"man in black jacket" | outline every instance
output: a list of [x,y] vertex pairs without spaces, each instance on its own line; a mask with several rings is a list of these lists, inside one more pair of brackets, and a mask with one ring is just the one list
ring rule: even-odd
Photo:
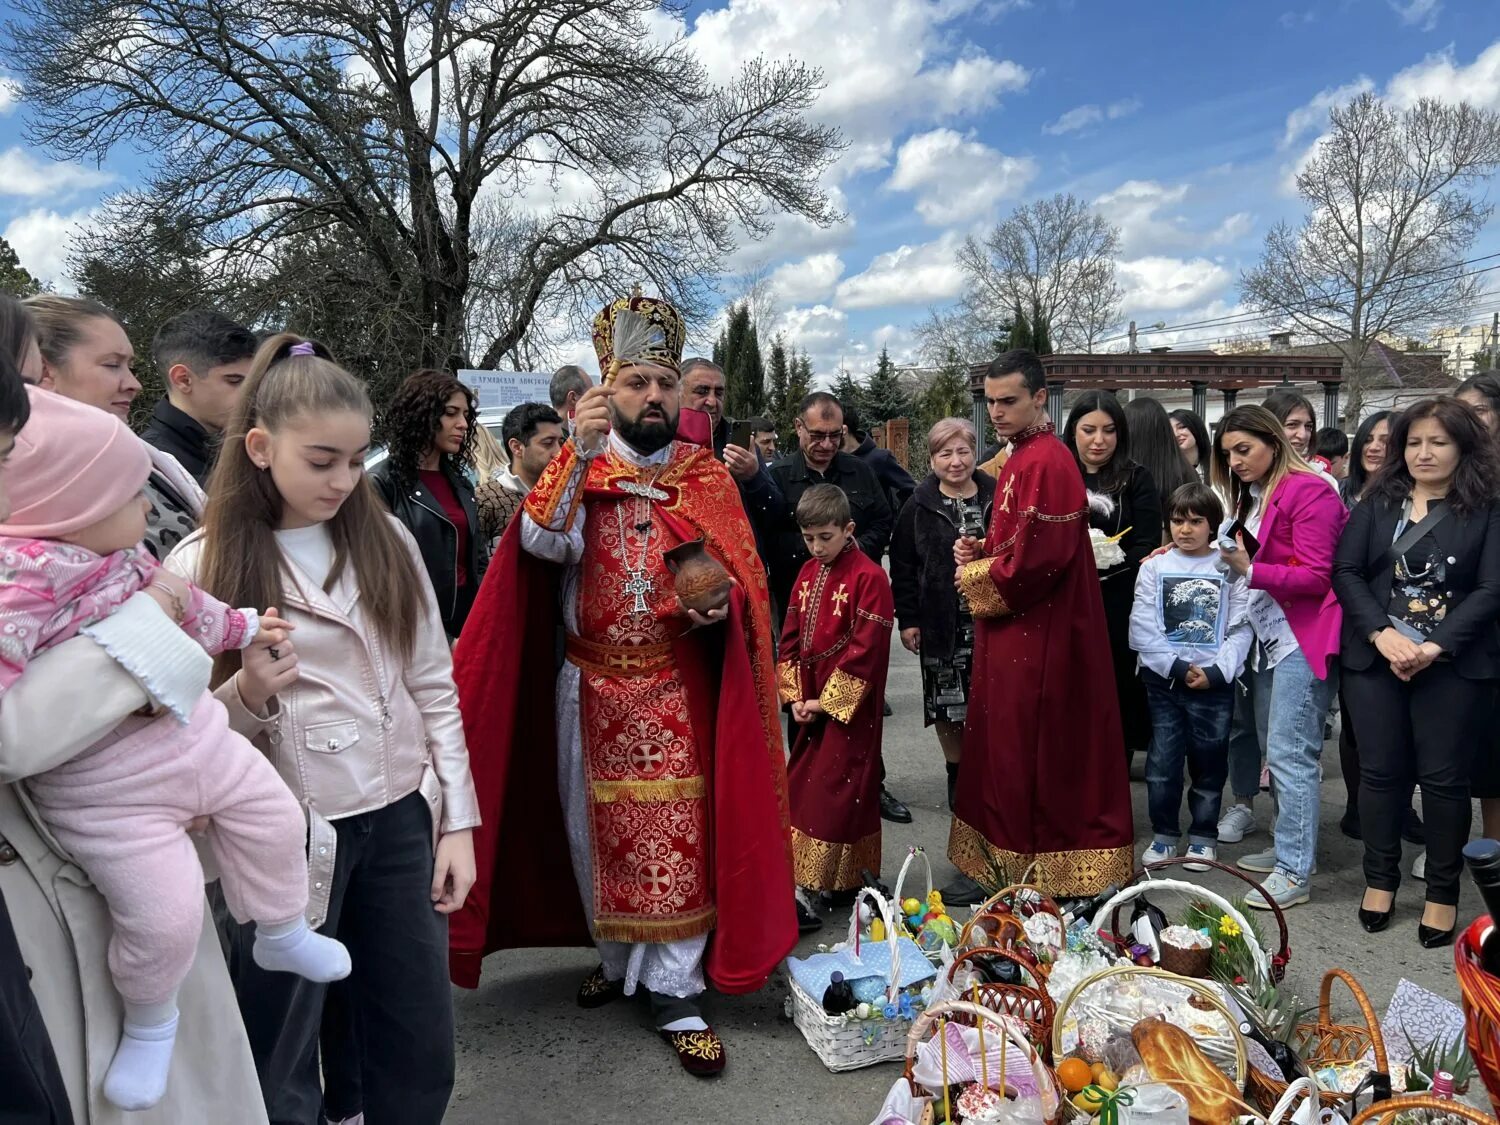
[[216,457],[219,439],[239,401],[257,344],[256,336],[243,326],[211,310],[196,309],[176,315],[161,325],[153,343],[153,357],[167,389],[167,396],[157,402],[150,422],[141,435],[144,441],[175,458],[201,485],[205,483]]
[[901,510],[916,488],[916,481],[889,450],[877,446],[874,440],[862,426],[857,407],[851,403],[841,403],[845,428],[843,451],[864,461],[873,471],[885,490],[894,518],[899,516]]
[[[795,425],[800,449],[775,463],[769,471],[784,498],[784,509],[769,547],[771,585],[776,604],[783,613],[801,566],[810,558],[794,513],[803,493],[815,483],[833,483],[842,489],[849,498],[858,544],[871,559],[879,563],[889,543],[895,520],[884,487],[866,462],[842,450],[845,435],[844,412],[837,398],[825,392],[813,392],[802,400]],[[910,810],[882,786],[880,797],[883,818],[907,824],[912,820]]]

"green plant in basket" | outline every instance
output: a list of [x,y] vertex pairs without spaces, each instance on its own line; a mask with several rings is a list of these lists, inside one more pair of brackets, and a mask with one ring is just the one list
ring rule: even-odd
[[1250,927],[1247,933],[1237,920],[1212,903],[1196,901],[1189,904],[1182,924],[1191,929],[1206,932],[1211,939],[1210,974],[1216,979],[1227,984],[1247,983],[1259,988],[1262,982],[1253,951],[1255,947],[1265,949],[1259,922],[1253,911],[1248,910],[1241,899],[1233,904]]
[[1460,1032],[1450,1042],[1437,1038],[1420,1049],[1415,1045],[1403,1026],[1403,1034],[1411,1051],[1407,1065],[1407,1092],[1417,1092],[1430,1089],[1433,1076],[1445,1071],[1452,1075],[1455,1092],[1461,1095],[1466,1092],[1477,1070],[1466,1044],[1464,1033]]
[[1273,985],[1256,975],[1253,983],[1227,983],[1226,987],[1256,1031],[1261,1042],[1281,1070],[1284,1080],[1288,1081],[1307,1073],[1306,1060],[1302,1058],[1294,1041],[1297,1029],[1317,1009],[1302,1004],[1300,998],[1283,985]]

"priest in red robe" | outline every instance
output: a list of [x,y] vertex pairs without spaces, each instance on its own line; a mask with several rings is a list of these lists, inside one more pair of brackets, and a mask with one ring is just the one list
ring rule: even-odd
[[[759,989],[796,941],[785,766],[778,724],[767,585],[735,484],[710,448],[674,440],[679,420],[678,372],[685,330],[677,311],[657,298],[616,300],[596,318],[594,338],[605,380],[579,399],[571,440],[549,465],[503,538],[455,653],[455,673],[484,824],[475,834],[478,883],[450,926],[452,977],[460,986],[477,986],[481,957],[497,948],[594,943],[602,962],[579,989],[579,1004],[590,1008],[643,990],[650,999],[654,1024],[690,1074],[711,1075],[724,1068],[724,1044],[702,1018],[697,1001],[708,980],[725,993]],[[728,607],[706,616],[686,610],[676,597],[666,552],[697,540],[734,580]],[[554,661],[561,632],[562,667]]]
[[985,375],[985,396],[991,423],[1013,451],[1000,473],[987,539],[956,541],[957,584],[975,620],[972,685],[948,856],[970,883],[949,888],[944,897],[951,904],[975,899],[977,887],[1020,882],[1035,865],[1034,881],[1058,897],[1092,896],[1133,872],[1131,803],[1111,657],[1090,537],[1085,488],[1071,453],[1054,435],[1046,411],[1045,371],[1035,353],[1017,350],[999,355]]
[[[894,616],[892,589],[884,570],[859,549],[847,495],[837,485],[817,484],[800,498],[795,514],[811,556],[793,586],[781,639],[778,681],[782,702],[792,708],[796,732],[788,765],[795,879],[799,887],[810,892],[846,892],[861,887],[865,869],[879,875],[881,858],[880,773],[884,694]],[[811,897],[804,895],[802,923],[813,923]]]

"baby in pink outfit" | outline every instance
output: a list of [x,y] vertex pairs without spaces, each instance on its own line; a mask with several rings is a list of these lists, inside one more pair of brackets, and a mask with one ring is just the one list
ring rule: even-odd
[[[105,1097],[125,1110],[156,1105],[165,1090],[177,1025],[176,992],[192,964],[205,913],[204,874],[186,825],[207,816],[226,901],[235,918],[257,922],[254,959],[266,969],[290,971],[323,983],[349,974],[349,955],[340,943],[312,932],[303,917],[308,900],[304,813],[271,764],[248,741],[229,729],[226,708],[210,694],[175,700],[166,673],[156,685],[150,670],[131,670],[166,708],[160,716],[131,718],[70,762],[28,780],[28,795],[60,846],[85,870],[106,900],[113,924],[108,967],[126,1008],[123,1035],[104,1082]],[[112,415],[32,387],[30,420],[17,438],[5,471],[12,510],[0,527],[0,693],[20,678],[31,655],[60,643],[110,615],[135,593],[154,586],[167,595],[182,628],[212,655],[254,644],[261,625],[257,613],[230,608],[161,570],[140,544],[145,528],[144,487],[152,465],[146,446]]]

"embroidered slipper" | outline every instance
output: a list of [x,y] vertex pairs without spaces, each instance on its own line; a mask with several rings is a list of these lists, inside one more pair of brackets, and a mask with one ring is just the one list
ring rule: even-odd
[[612,981],[606,978],[602,965],[594,970],[580,985],[576,998],[578,1006],[587,1009],[599,1008],[612,1002],[623,995],[623,981]]
[[681,1031],[671,1032],[662,1030],[658,1032],[665,1042],[674,1049],[684,1070],[697,1077],[712,1077],[717,1075],[725,1068],[726,1058],[724,1044],[717,1034],[710,1028],[705,1030]]

